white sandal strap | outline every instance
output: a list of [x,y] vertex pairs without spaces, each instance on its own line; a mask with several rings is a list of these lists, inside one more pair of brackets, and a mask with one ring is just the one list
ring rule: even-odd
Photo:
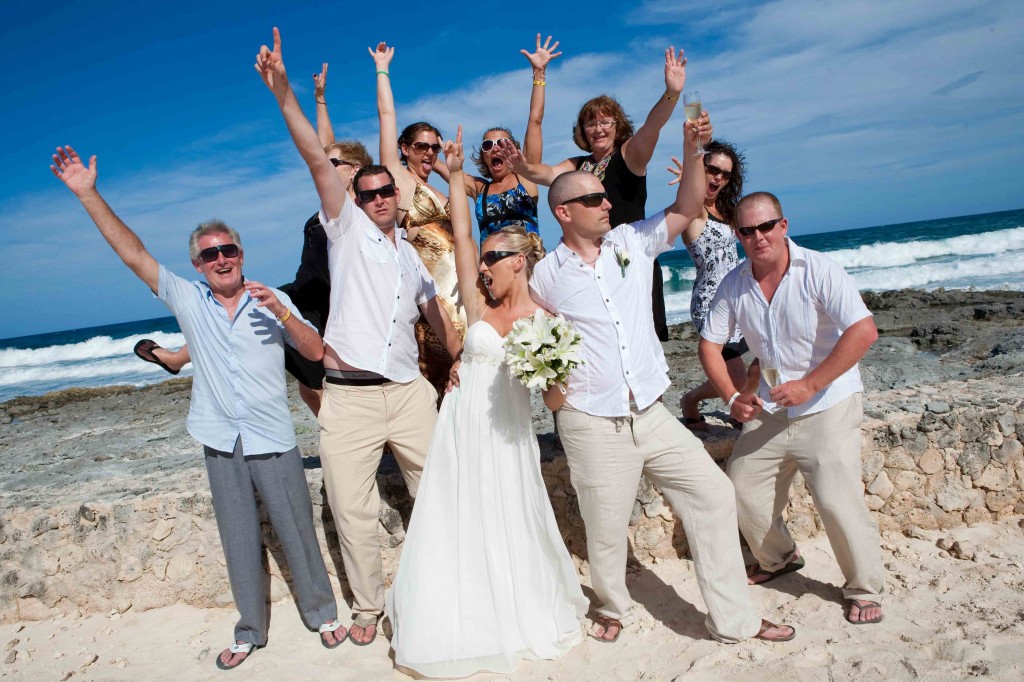
[[319,633],[330,632],[334,632],[343,626],[339,619],[335,619],[332,623],[327,623],[320,625],[318,629]]
[[229,648],[232,654],[236,654],[241,653],[248,654],[253,650],[254,644],[248,642],[240,644],[236,643],[232,643]]

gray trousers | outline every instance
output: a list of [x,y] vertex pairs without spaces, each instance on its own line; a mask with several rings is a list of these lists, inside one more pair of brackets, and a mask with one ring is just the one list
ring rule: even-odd
[[235,640],[261,646],[266,645],[269,614],[266,598],[268,577],[262,566],[263,551],[256,497],[258,493],[285,555],[299,611],[308,627],[317,627],[337,618],[337,606],[314,529],[311,499],[298,447],[285,452],[243,457],[240,436],[232,452],[223,452],[204,446],[206,465],[215,513],[233,597],[240,616],[234,630]]

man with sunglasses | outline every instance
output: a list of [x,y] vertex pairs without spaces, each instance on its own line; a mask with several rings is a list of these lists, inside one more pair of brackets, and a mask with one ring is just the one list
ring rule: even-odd
[[329,241],[328,263],[331,277],[330,311],[324,337],[325,390],[318,419],[321,429],[320,451],[326,490],[338,532],[345,573],[354,596],[353,611],[356,616],[349,635],[355,645],[367,645],[377,637],[377,621],[385,606],[381,556],[377,531],[380,497],[375,478],[385,444],[391,448],[411,494],[415,496],[437,417],[437,390],[420,375],[414,326],[421,312],[453,358],[461,353],[461,340],[437,300],[434,282],[397,222],[399,194],[394,178],[385,166],[364,166],[354,176],[355,202],[347,196],[348,179],[335,170],[323,151],[313,127],[305,117],[290,86],[283,63],[279,30],[274,29],[274,50],[262,45],[255,67],[278,102],[292,139],[311,172],[322,206],[319,218]]
[[609,222],[610,203],[599,178],[584,171],[572,171],[555,177],[548,194],[549,205],[564,234],[558,247],[536,266],[530,285],[536,300],[574,323],[582,336],[583,363],[569,378],[565,405],[559,410],[559,428],[586,529],[590,572],[598,602],[595,636],[599,641],[614,642],[631,617],[632,601],[625,582],[628,525],[641,475],[647,476],[658,488],[683,522],[700,588],[709,612],[705,622],[713,637],[727,643],[756,637],[777,642],[793,638],[795,630],[787,625],[777,626],[757,616],[749,597],[741,551],[735,535],[736,519],[733,486],[696,439],[659,401],[669,384],[668,367],[654,325],[651,302],[654,258],[671,248],[685,227],[700,213],[706,191],[701,157],[695,154],[697,135],[709,139],[712,128],[705,112],[699,122],[685,125],[685,167],[674,204],[649,219],[612,228]]
[[[861,475],[862,384],[857,364],[877,338],[877,330],[852,278],[830,257],[800,247],[787,237],[788,224],[777,197],[764,191],[745,196],[736,207],[734,226],[748,259],[725,276],[707,315],[698,352],[707,375],[729,407],[731,416],[745,425],[726,469],[736,489],[739,525],[757,563],[747,568],[749,583],[759,584],[804,567],[804,561],[782,518],[793,476],[799,471],[804,477],[844,576],[845,618],[855,625],[882,621],[881,599],[885,580],[877,525],[865,505]],[[760,377],[743,386],[734,386],[721,355],[722,346],[737,328],[758,359]]]
[[85,166],[71,146],[54,153],[51,171],[76,195],[102,234],[123,262],[166,304],[176,318],[196,363],[187,426],[189,433],[203,445],[213,504],[232,592],[240,617],[235,627],[233,644],[216,658],[217,667],[228,670],[242,664],[254,648],[266,645],[269,618],[264,589],[265,577],[257,492],[286,556],[298,607],[308,625],[319,628],[323,645],[332,649],[343,641],[345,632],[337,618],[337,607],[314,528],[309,490],[291,421],[283,361],[285,343],[291,345],[311,361],[323,357],[322,338],[284,293],[243,277],[244,255],[238,233],[220,221],[205,222],[193,231],[188,245],[193,266],[206,280],[191,282],[169,272],[150,255],[136,234],[123,223],[96,190],[96,156]]

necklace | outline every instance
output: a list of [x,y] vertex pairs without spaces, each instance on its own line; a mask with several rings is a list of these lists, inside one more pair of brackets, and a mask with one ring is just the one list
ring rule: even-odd
[[580,258],[584,265],[594,265],[601,255],[600,248],[598,252],[594,258],[589,261],[584,260],[582,256],[576,255]]

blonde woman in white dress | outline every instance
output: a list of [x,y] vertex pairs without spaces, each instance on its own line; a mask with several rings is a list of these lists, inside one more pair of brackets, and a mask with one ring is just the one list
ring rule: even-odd
[[[510,673],[521,659],[550,659],[562,655],[582,639],[580,621],[588,607],[573,564],[559,532],[541,474],[538,443],[532,429],[529,390],[510,374],[504,362],[503,341],[515,321],[532,315],[540,307],[530,296],[527,279],[544,251],[538,236],[517,226],[497,231],[484,241],[481,253],[472,237],[472,223],[461,174],[464,157],[461,128],[455,141],[445,143],[445,159],[451,174],[451,208],[459,286],[469,322],[457,386],[444,398],[393,587],[387,597],[387,611],[394,629],[391,643],[397,665],[428,677],[460,677],[483,671]],[[561,394],[555,386],[545,394],[545,402],[557,403]]]

